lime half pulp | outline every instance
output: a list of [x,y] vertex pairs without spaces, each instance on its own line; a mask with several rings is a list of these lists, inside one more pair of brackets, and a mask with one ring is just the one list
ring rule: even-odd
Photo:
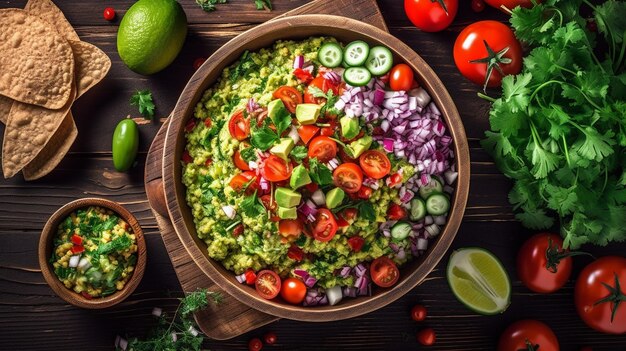
[[508,306],[510,302],[511,286],[508,276],[503,266],[493,254],[483,249],[475,248],[465,248],[452,253],[447,268],[447,280],[455,296],[469,308],[479,313],[489,315],[503,312]]

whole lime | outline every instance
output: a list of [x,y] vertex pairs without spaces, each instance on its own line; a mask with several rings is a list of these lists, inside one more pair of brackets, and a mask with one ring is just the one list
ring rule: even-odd
[[135,72],[146,75],[152,74],[160,71],[172,63],[182,48],[187,32],[187,18],[180,4],[174,0],[139,0],[129,8],[120,23],[117,38],[117,49],[122,60],[129,68]]

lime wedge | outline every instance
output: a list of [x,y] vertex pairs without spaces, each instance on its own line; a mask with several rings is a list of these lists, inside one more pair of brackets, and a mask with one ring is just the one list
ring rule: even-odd
[[500,313],[506,310],[510,302],[511,286],[507,273],[498,259],[491,252],[477,248],[464,248],[452,253],[447,268],[447,280],[455,296],[470,309],[482,314],[489,315]]

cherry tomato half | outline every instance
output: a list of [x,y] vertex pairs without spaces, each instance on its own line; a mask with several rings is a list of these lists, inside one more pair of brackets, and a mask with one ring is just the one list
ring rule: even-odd
[[335,185],[343,190],[348,193],[357,193],[361,187],[363,179],[363,175],[362,171],[359,166],[353,163],[343,163],[336,168],[333,173],[333,180]]
[[257,273],[257,278],[255,283],[255,287],[257,291],[260,296],[266,299],[272,299],[276,297],[279,293],[281,289],[281,280],[279,276],[274,272],[270,270],[264,270]]
[[300,105],[303,101],[302,95],[296,88],[289,86],[282,86],[273,93],[273,97],[281,100],[287,109],[291,113],[295,113],[296,107],[299,103]]
[[275,155],[271,155],[266,159],[264,160],[262,165],[261,172],[264,178],[271,182],[275,182],[282,181],[288,179],[291,175],[292,171],[292,167],[291,163],[287,162],[281,158]]
[[301,280],[294,278],[288,278],[283,281],[282,286],[280,292],[281,297],[286,301],[292,304],[300,304],[304,299],[306,295],[307,290],[305,284]]
[[319,209],[317,213],[316,220],[313,224],[314,231],[313,232],[313,236],[316,240],[324,242],[330,241],[335,235],[338,226],[332,212],[327,209]]
[[245,118],[243,110],[239,110],[232,115],[229,121],[229,131],[232,137],[240,141],[245,139],[249,137],[250,133],[250,122],[249,118]]
[[425,306],[418,304],[411,309],[411,317],[414,321],[419,322],[420,322],[426,319],[427,314],[427,310]]
[[320,128],[314,125],[302,125],[297,128],[298,133],[300,137],[300,138],[305,145],[309,143],[309,142],[320,130]]
[[236,150],[234,154],[233,155],[233,161],[236,167],[244,171],[250,171],[250,169],[248,163],[244,161],[239,150]]
[[365,242],[365,241],[362,237],[358,236],[355,236],[351,237],[347,240],[348,244],[352,250],[352,251],[356,252],[360,252]]
[[255,172],[251,171],[246,171],[236,175],[231,179],[229,183],[230,187],[237,192],[245,191],[248,195],[253,193],[259,189],[259,180]]
[[[335,85],[330,81],[326,79],[322,76],[318,76],[309,83],[308,87],[314,87],[320,89],[323,93],[327,93],[331,89],[336,96],[338,92],[338,86]],[[315,97],[310,93],[307,87],[304,94],[304,102],[307,103],[323,104],[326,102],[326,98],[320,97]]]
[[283,236],[287,237],[294,236],[298,236],[302,233],[303,225],[301,221],[297,219],[281,219],[279,222],[279,233]]
[[317,158],[319,162],[325,163],[331,160],[336,156],[337,152],[337,143],[329,137],[325,136],[319,136],[312,139],[309,145],[308,156],[310,158]]
[[430,346],[434,344],[436,340],[436,334],[433,328],[427,328],[419,331],[416,336],[418,342],[422,345],[426,346]]
[[388,220],[400,220],[406,218],[407,215],[407,211],[401,206],[395,203],[391,203],[388,209],[387,214]]
[[393,286],[397,282],[399,278],[399,271],[396,265],[392,260],[385,256],[382,256],[372,261],[370,268],[370,272],[373,282],[377,285],[384,288]]
[[389,84],[390,88],[395,91],[399,91],[401,90],[406,91],[410,90],[413,83],[414,75],[413,70],[406,64],[398,64],[393,67],[390,73]]
[[405,0],[404,5],[405,13],[413,24],[422,31],[429,32],[436,32],[441,31],[448,27],[453,22],[458,10],[458,0]]
[[359,163],[365,174],[370,177],[376,179],[380,179],[389,174],[391,168],[391,164],[389,158],[383,152],[375,150],[368,150],[359,157]]
[[499,340],[497,349],[498,351],[525,350],[529,349],[527,342],[531,344],[534,350],[551,351],[559,351],[559,344],[557,338],[549,326],[539,321],[533,320],[521,320],[510,325],[501,335]]

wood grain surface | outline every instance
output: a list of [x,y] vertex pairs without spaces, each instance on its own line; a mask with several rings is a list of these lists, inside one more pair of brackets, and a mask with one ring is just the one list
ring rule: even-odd
[[[230,0],[213,13],[202,12],[192,0],[181,0],[190,22],[189,36],[181,54],[171,66],[155,76],[145,77],[130,72],[121,62],[115,48],[116,24],[102,20],[102,11],[107,5],[116,8],[119,18],[133,1],[56,0],[81,38],[103,49],[113,60],[111,71],[104,81],[79,99],[73,108],[79,133],[77,140],[67,156],[51,174],[38,181],[27,183],[18,177],[0,181],[0,350],[111,350],[116,334],[143,336],[154,322],[150,311],[156,306],[172,313],[182,293],[145,195],[143,177],[146,152],[162,121],[172,109],[183,87],[193,72],[193,61],[198,57],[206,57],[235,35],[307,2],[303,0],[274,0],[274,12],[256,11],[251,0]],[[379,0],[379,5],[392,35],[398,37],[425,59],[443,81],[459,109],[467,132],[472,162],[471,190],[464,220],[452,247],[479,246],[493,251],[503,262],[513,282],[512,304],[503,315],[484,317],[470,312],[454,298],[445,280],[444,269],[450,251],[423,284],[389,306],[361,317],[339,322],[309,323],[282,320],[228,341],[207,340],[204,347],[214,350],[245,350],[249,339],[270,330],[278,334],[278,344],[266,350],[399,350],[420,349],[414,334],[423,327],[435,327],[438,341],[432,350],[493,350],[499,335],[511,322],[523,318],[537,318],[554,328],[563,350],[577,350],[584,345],[593,346],[594,350],[626,350],[626,337],[600,334],[586,327],[576,314],[573,302],[573,280],[557,293],[549,295],[534,294],[522,286],[515,274],[515,255],[522,242],[532,233],[515,222],[506,196],[511,184],[498,171],[478,143],[488,125],[486,113],[488,104],[475,96],[478,87],[463,79],[454,66],[451,53],[455,37],[464,26],[479,19],[507,20],[498,10],[488,9],[479,15],[472,12],[468,1],[461,1],[458,17],[450,28],[440,33],[423,33],[413,27],[405,16],[401,0]],[[44,281],[37,262],[37,243],[46,219],[59,207],[72,200],[88,196],[104,197],[122,203],[135,215],[143,227],[148,249],[148,260],[144,277],[135,293],[118,306],[100,311],[88,311],[73,307],[56,296]],[[135,167],[128,173],[114,172],[111,159],[111,135],[117,122],[129,114],[138,118],[137,110],[128,104],[129,97],[137,89],[151,89],[156,100],[158,117],[154,121],[140,125],[140,154]],[[409,309],[417,302],[427,305],[430,314],[424,323],[418,324],[409,319]],[[625,254],[626,244],[615,244],[604,248],[584,247],[595,255]],[[23,7],[25,0],[2,0],[0,7]],[[588,258],[576,258],[573,278],[587,262]],[[337,1],[349,7],[351,1]]]

